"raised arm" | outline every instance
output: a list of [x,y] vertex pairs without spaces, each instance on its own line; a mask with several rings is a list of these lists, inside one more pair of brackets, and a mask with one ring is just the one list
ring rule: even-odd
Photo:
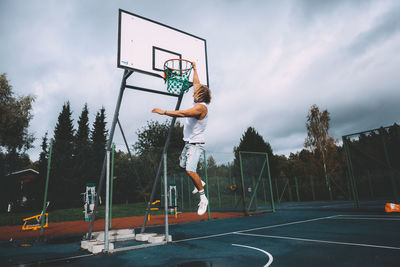
[[194,89],[196,89],[200,86],[200,82],[197,71],[196,63],[194,62],[192,62],[193,70],[194,74],[193,72],[193,85]]

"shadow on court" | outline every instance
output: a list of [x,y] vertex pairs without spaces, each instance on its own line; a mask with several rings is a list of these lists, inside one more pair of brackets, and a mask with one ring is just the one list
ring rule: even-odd
[[[69,236],[62,239],[39,242],[0,242],[0,261],[2,266],[25,264],[25,266],[188,266],[201,266],[399,266],[400,258],[400,216],[396,214],[386,214],[378,202],[371,202],[369,207],[356,212],[349,202],[335,202],[279,204],[277,212],[244,217],[171,225],[170,230],[174,241],[167,245],[106,255],[92,255],[80,250],[79,236]],[[148,232],[162,231],[160,227],[148,228]]]

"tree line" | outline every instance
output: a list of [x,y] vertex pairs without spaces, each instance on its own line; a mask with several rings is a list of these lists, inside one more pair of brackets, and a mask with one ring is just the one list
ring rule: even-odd
[[[81,206],[82,200],[78,197],[84,192],[86,183],[97,183],[101,171],[107,136],[105,107],[101,108],[97,113],[91,129],[90,130],[88,117],[89,113],[86,103],[84,106],[77,123],[79,128],[76,131],[73,126],[72,114],[69,102],[65,102],[63,106],[58,118],[54,131],[54,141],[52,150],[51,169],[51,177],[49,184],[48,198],[53,201],[53,206],[60,207]],[[49,143],[47,133],[42,140],[42,150],[38,164],[39,166],[40,180],[44,181],[46,172]]]

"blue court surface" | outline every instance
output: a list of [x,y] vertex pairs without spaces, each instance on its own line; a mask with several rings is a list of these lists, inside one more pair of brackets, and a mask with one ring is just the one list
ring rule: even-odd
[[[1,266],[9,266],[26,264],[22,266],[190,266],[194,267],[199,266],[400,266],[400,216],[396,214],[386,214],[381,203],[369,203],[369,209],[354,210],[352,202],[337,202],[297,203],[278,205],[276,212],[260,214],[251,216],[183,224],[170,226],[173,242],[166,245],[111,254],[92,255],[80,249],[80,236],[70,236],[39,242],[31,241],[0,242],[0,258]],[[162,232],[162,227],[149,228],[147,232]]]

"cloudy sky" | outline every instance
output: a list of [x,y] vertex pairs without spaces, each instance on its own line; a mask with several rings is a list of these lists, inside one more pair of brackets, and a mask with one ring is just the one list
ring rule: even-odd
[[[237,145],[246,127],[253,126],[271,145],[275,154],[286,154],[302,150],[306,134],[305,121],[310,106],[315,103],[322,109],[328,109],[331,115],[331,133],[336,139],[346,134],[389,125],[400,121],[400,2],[396,0],[330,1],[308,0],[300,1],[242,1],[238,0],[202,1],[121,1],[82,1],[0,0],[0,73],[6,73],[17,94],[36,96],[30,130],[38,138],[31,153],[34,160],[40,150],[40,141],[47,130],[51,137],[63,102],[70,101],[75,124],[84,104],[88,103],[91,125],[97,111],[104,105],[107,113],[107,121],[111,124],[123,71],[117,67],[118,8],[123,9],[193,34],[207,40],[210,87],[214,95],[210,110],[206,149],[220,161],[231,160],[233,146]],[[176,100],[168,97],[128,90],[125,94],[119,118],[130,143],[135,143],[137,130],[146,125],[147,120],[162,120],[166,118],[150,113],[153,107],[173,110]],[[137,85],[163,86],[137,74],[133,83]],[[183,106],[191,105],[190,93],[185,96]],[[115,141],[120,147],[123,143],[117,130]]]

